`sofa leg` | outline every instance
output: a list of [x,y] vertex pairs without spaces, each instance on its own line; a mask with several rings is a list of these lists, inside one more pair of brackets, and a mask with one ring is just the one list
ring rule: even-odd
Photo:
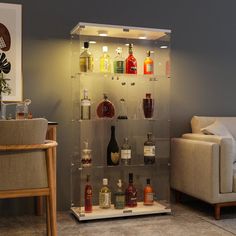
[[220,220],[220,214],[221,208],[220,204],[215,204],[214,207],[214,216],[216,220]]

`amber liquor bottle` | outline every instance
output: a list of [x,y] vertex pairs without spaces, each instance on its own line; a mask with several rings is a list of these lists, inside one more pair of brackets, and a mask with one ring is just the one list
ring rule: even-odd
[[126,60],[126,73],[129,74],[137,74],[137,61],[135,57],[133,55],[133,44],[129,44],[129,55]]
[[85,186],[84,198],[85,204],[84,202],[85,213],[91,213],[92,211],[92,187],[90,183],[89,182],[90,177],[91,176],[87,175],[86,185]]
[[152,186],[150,184],[150,179],[145,180],[147,181],[147,184],[144,189],[144,205],[153,205],[154,203],[154,192]]
[[150,51],[147,51],[147,56],[145,60],[144,61],[144,74],[153,74],[153,61],[150,56]]
[[126,190],[126,206],[129,207],[136,207],[137,205],[137,191],[133,184],[133,173],[129,173],[129,184]]

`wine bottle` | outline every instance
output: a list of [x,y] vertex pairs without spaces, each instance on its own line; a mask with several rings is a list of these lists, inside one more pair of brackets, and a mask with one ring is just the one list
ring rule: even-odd
[[154,203],[154,192],[152,186],[150,184],[150,179],[145,180],[147,181],[147,184],[144,189],[144,205],[153,205]]
[[122,56],[122,48],[120,47],[119,46],[116,50],[117,55],[114,60],[114,73],[124,73],[124,58]]
[[147,135],[148,140],[144,142],[144,164],[154,164],[155,162],[155,144],[152,139],[152,134],[150,131]]
[[144,61],[144,74],[153,74],[153,61],[150,57],[150,51],[147,51],[147,56],[145,60]]
[[124,138],[124,142],[122,146],[121,147],[121,164],[124,165],[130,165],[131,163],[131,147],[128,142],[128,138],[126,138],[128,137]]
[[119,147],[116,140],[115,135],[115,126],[111,126],[111,136],[107,149],[107,164],[108,166],[113,165],[118,165],[119,163]]
[[126,198],[126,206],[129,207],[136,207],[137,205],[137,191],[133,184],[133,173],[129,173],[129,184],[126,190],[126,194],[125,192]]
[[106,72],[110,73],[111,71],[111,63],[110,56],[108,54],[108,48],[107,46],[103,46],[102,48],[103,54],[100,58],[100,72],[105,72],[106,74]]
[[109,179],[105,178],[103,180],[103,185],[99,193],[99,204],[100,208],[110,208],[111,206],[111,192],[108,186],[108,180]]
[[147,93],[146,96],[146,98],[143,98],[143,109],[145,118],[151,118],[153,117],[154,107],[154,99],[151,98],[151,94],[149,93]]
[[122,183],[121,179],[119,179],[117,185],[117,189],[114,195],[115,195],[115,200],[114,205],[115,209],[121,209],[125,208],[125,194],[123,190],[122,189]]
[[83,94],[84,92],[84,96],[81,100],[81,120],[90,120],[91,118],[91,102],[89,98],[88,97],[88,90],[86,89],[84,89]]
[[91,176],[87,175],[86,186],[85,184],[84,199],[85,204],[84,202],[85,213],[91,213],[92,211],[92,187],[89,182],[90,177]]
[[84,42],[84,51],[81,53],[80,58],[80,71],[83,72],[92,72],[93,70],[93,56],[89,50],[89,42]]
[[129,55],[126,60],[126,73],[129,74],[137,74],[137,61],[135,57],[133,55],[133,44],[129,44]]

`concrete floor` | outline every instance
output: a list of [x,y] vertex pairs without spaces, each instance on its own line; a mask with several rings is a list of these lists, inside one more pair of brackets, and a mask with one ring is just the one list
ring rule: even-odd
[[[151,216],[130,218],[122,219],[93,221],[84,223],[80,223],[68,212],[62,212],[58,213],[58,235],[63,236],[77,235],[82,236],[92,236],[96,235],[109,236],[137,236],[141,235],[150,236],[195,236],[203,235],[212,236],[221,236],[236,235],[233,231],[230,232],[230,227],[224,227],[224,225],[216,225],[212,216],[211,208],[209,214],[209,208],[205,207],[196,208],[186,205],[176,204],[172,206],[173,214],[169,215]],[[19,216],[17,217],[5,217],[0,218],[0,236],[15,236],[46,235],[45,217],[29,216]],[[234,218],[232,224],[236,225],[236,218]]]

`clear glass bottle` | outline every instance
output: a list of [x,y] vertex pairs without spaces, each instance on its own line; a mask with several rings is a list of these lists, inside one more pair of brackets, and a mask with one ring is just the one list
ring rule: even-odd
[[154,164],[155,162],[155,144],[152,139],[152,134],[150,131],[147,135],[147,141],[144,142],[144,164],[148,165],[149,164]]
[[145,180],[147,181],[147,184],[144,189],[144,205],[153,205],[154,203],[154,192],[152,186],[150,184],[150,179]]
[[82,154],[81,161],[82,167],[90,167],[92,164],[92,150],[88,148],[88,143],[86,140],[84,143],[85,147],[86,148],[82,149]]
[[147,56],[145,60],[144,61],[144,74],[153,74],[154,69],[153,65],[153,61],[150,56],[150,51],[147,51]]
[[133,44],[129,44],[129,55],[126,60],[126,73],[129,74],[137,74],[137,61],[135,57],[133,55]]
[[83,94],[83,98],[81,100],[81,120],[90,120],[91,118],[91,101],[88,97],[88,90],[86,89],[84,89]]
[[125,193],[126,197],[126,206],[129,207],[136,207],[137,205],[137,191],[133,184],[133,173],[129,173],[129,184],[127,188]]
[[120,47],[119,46],[116,50],[117,55],[114,59],[114,73],[124,73],[125,69],[125,61],[122,55],[122,48]]
[[89,50],[89,42],[84,42],[84,51],[81,53],[80,58],[80,71],[83,72],[92,72],[93,70],[94,61],[93,60],[93,56]]
[[120,178],[117,183],[117,187],[116,191],[114,195],[115,195],[115,200],[114,205],[115,209],[124,209],[125,207],[125,194],[122,188],[122,182]]
[[106,94],[104,94],[104,99],[98,104],[97,109],[97,116],[100,118],[113,118],[115,115],[115,109],[113,104],[108,98]]
[[127,110],[126,102],[124,98],[122,98],[120,99],[119,108],[119,114],[117,118],[118,119],[128,119]]
[[110,73],[111,71],[111,60],[109,55],[108,54],[108,48],[107,46],[103,46],[102,48],[103,54],[100,58],[100,72],[106,73]]
[[103,180],[103,185],[99,193],[99,204],[100,208],[110,208],[111,206],[111,192],[108,186],[108,180],[109,179],[105,178]]
[[124,142],[122,146],[121,147],[121,164],[124,165],[130,165],[131,163],[131,147],[128,142],[128,138],[126,138],[128,137],[124,138]]
[[151,94],[149,93],[147,93],[146,96],[146,98],[143,98],[143,108],[144,116],[145,118],[149,118],[149,119],[153,117],[154,107],[154,99],[151,98]]
[[107,164],[108,166],[119,165],[119,161],[120,157],[119,152],[119,147],[116,140],[115,133],[115,126],[111,126],[111,135],[109,143],[107,147]]
[[85,213],[92,213],[92,187],[90,183],[90,177],[91,176],[87,175],[85,188],[84,195],[84,205]]

